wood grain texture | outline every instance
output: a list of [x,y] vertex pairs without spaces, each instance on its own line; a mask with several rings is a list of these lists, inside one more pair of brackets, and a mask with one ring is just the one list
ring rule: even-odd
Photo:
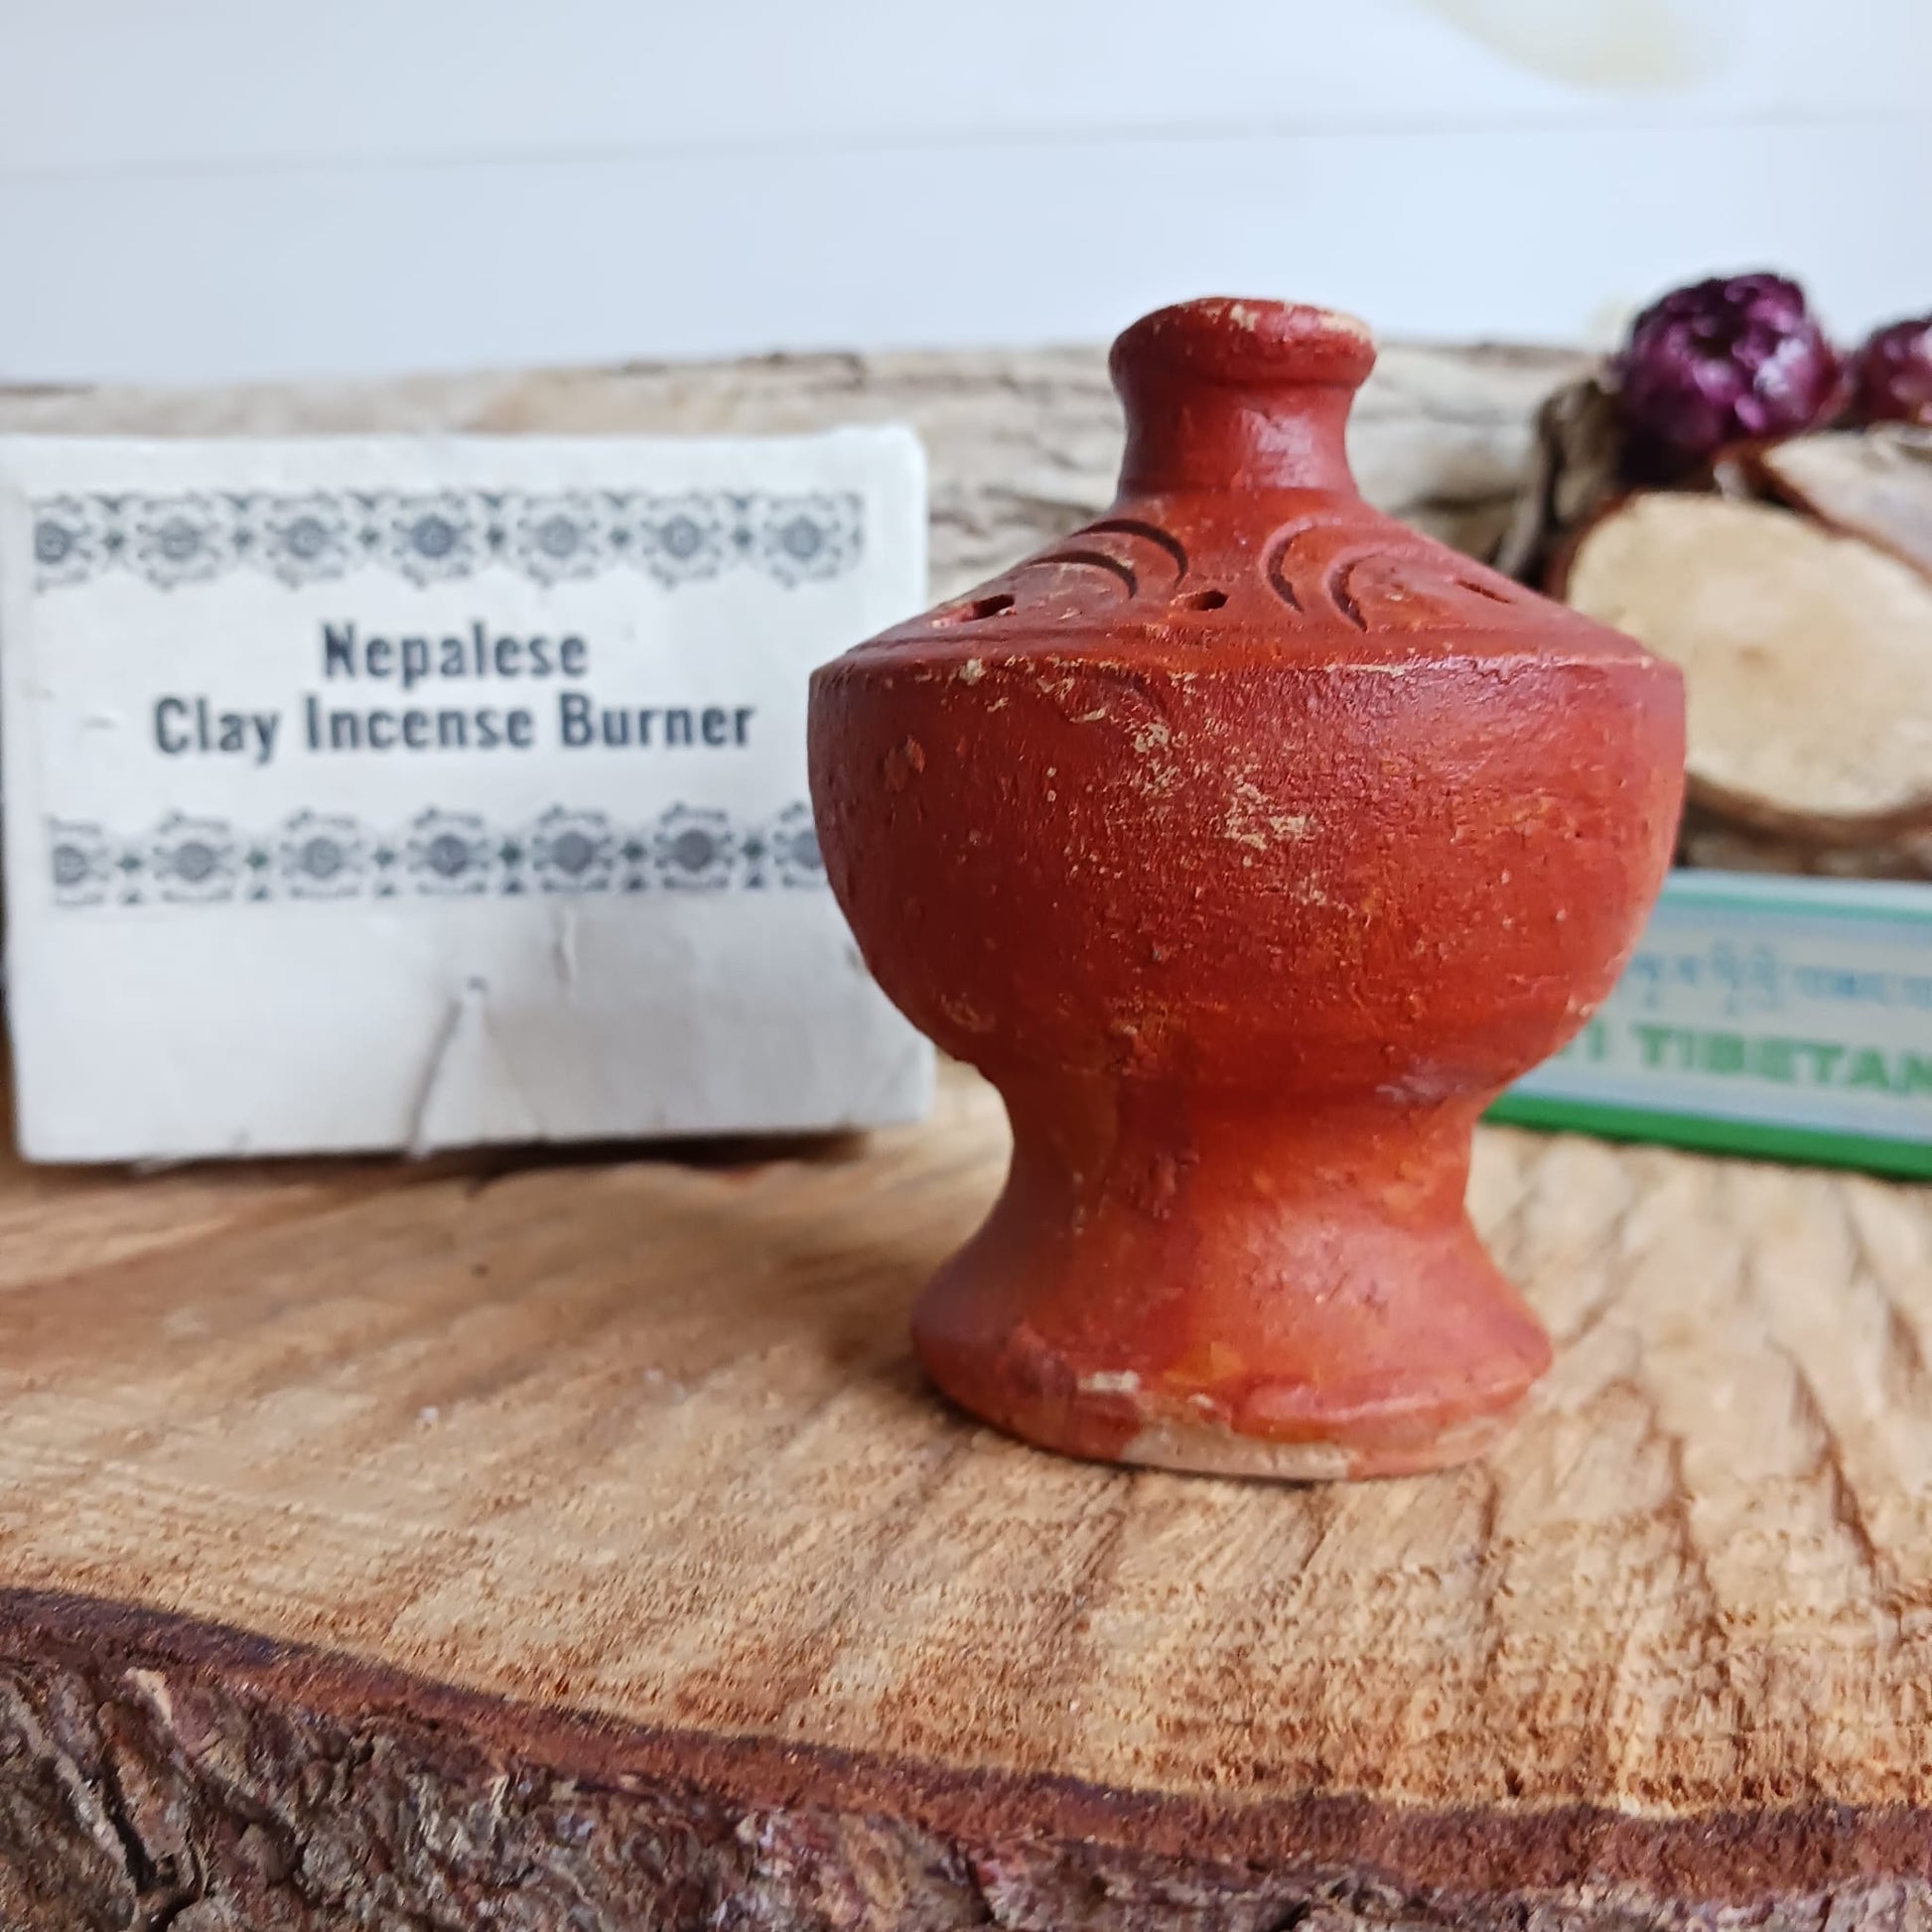
[[[1006,1131],[988,1091],[954,1075],[932,1124],[866,1143],[411,1168],[375,1163],[81,1175],[0,1167],[0,1916],[4,1927],[930,1927],[1329,1929],[1451,1923],[1500,1927],[1932,1926],[1932,1190],[1500,1131],[1480,1138],[1471,1197],[1480,1228],[1558,1337],[1558,1365],[1504,1453],[1454,1474],[1354,1488],[1286,1490],[1046,1459],[968,1424],[929,1395],[908,1359],[903,1315],[925,1272],[972,1224],[999,1184]],[[1109,490],[1119,429],[1097,354],[841,359],[215,395],[0,394],[0,425],[49,429],[780,428],[890,414],[918,422],[934,460],[936,587],[952,591],[1093,512]],[[1385,357],[1355,451],[1377,499],[1475,543],[1498,522],[1541,391],[1575,361],[1415,351]]]
[[[0,389],[0,433],[187,435],[423,432],[686,435],[799,433],[854,422],[909,422],[925,441],[931,469],[933,596],[948,597],[1096,514],[1112,499],[1124,431],[1101,349],[1068,347],[1007,352],[779,356],[751,361],[431,377],[388,383],[318,383],[220,390]],[[1570,351],[1519,347],[1442,348],[1389,345],[1355,407],[1349,447],[1364,493],[1378,506],[1472,550],[1484,550],[1501,531],[1529,459],[1534,411],[1551,388],[1590,367],[1590,358]]]
[[1559,1364],[1508,1449],[1485,1465],[1416,1481],[1297,1491],[1046,1459],[963,1421],[920,1386],[903,1335],[911,1294],[998,1186],[1007,1143],[996,1101],[959,1073],[930,1126],[746,1165],[640,1160],[386,1178],[371,1166],[110,1180],[0,1174],[10,1266],[0,1309],[0,1566],[10,1586],[0,1626],[0,1852],[18,1924],[131,1924],[194,1900],[192,1926],[330,1923],[347,1907],[468,1925],[501,1892],[535,1925],[581,1893],[584,1923],[753,1924],[1282,1925],[1313,1912],[1347,1921],[1689,1923],[1722,1903],[1765,1923],[1921,1922],[1932,1856],[1926,1698],[1932,1682],[1932,1192],[1894,1184],[1496,1131],[1482,1135],[1471,1195],[1481,1229],[1560,1338]]

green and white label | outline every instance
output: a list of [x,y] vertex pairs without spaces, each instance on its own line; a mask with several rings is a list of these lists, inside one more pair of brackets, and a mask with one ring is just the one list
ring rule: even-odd
[[1808,880],[1685,872],[1672,874],[1635,955],[1606,1004],[1565,1050],[1516,1085],[1495,1110],[1496,1118],[1692,1142],[1698,1145],[1932,1173],[1932,886]]

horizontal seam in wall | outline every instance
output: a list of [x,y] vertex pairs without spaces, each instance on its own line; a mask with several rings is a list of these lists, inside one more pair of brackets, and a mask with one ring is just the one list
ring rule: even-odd
[[1495,118],[1257,121],[1244,123],[1101,124],[1074,128],[1019,127],[1009,130],[887,130],[855,135],[812,132],[759,139],[543,147],[511,152],[456,149],[442,152],[215,157],[46,167],[0,161],[0,188],[144,181],[446,172],[480,169],[625,167],[658,162],[794,159],[806,156],[880,156],[1172,145],[1247,145],[1304,142],[1447,141],[1491,138],[1560,141],[1722,132],[1868,132],[1883,128],[1921,131],[1926,123],[1916,109],[1882,108],[1733,110],[1701,117],[1683,110],[1577,119],[1554,107],[1549,114]]

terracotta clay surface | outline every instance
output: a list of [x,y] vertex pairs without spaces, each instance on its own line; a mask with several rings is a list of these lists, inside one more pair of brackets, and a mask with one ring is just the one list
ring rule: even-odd
[[1492,1443],[1550,1359],[1546,1334],[1484,1253],[1462,1209],[1471,1129],[1490,1096],[1570,1036],[1613,982],[1661,881],[1681,800],[1683,720],[1679,675],[1635,645],[1367,508],[1350,482],[1342,430],[1374,353],[1359,324],[1317,310],[1219,300],[1159,312],[1126,332],[1112,356],[1129,423],[1119,497],[1104,516],[966,595],[846,654],[813,680],[811,779],[828,873],[878,980],[914,1023],[1002,1090],[1017,1137],[1011,1177],[988,1221],[936,1275],[914,1317],[920,1359],[962,1406],[1035,1443],[1075,1454],[1187,1469],[1303,1477],[1389,1474],[1458,1461]]
[[1473,1219],[1561,1346],[1516,1432],[1487,1461],[1418,1481],[1304,1487],[1223,1482],[1041,1456],[930,1399],[905,1340],[916,1286],[986,1211],[1009,1153],[999,1100],[950,1068],[933,1121],[869,1144],[456,1172],[371,1164],[113,1177],[0,1170],[0,1917],[8,1932],[335,1932],[353,1926],[538,1932],[714,1926],[724,1932],[1271,1932],[1524,1931],[1909,1932],[1931,1922],[1932,1188],[1494,1130],[1477,1135]]

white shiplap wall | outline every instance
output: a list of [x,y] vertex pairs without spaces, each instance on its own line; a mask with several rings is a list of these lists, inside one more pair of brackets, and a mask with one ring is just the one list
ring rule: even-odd
[[0,0],[0,378],[214,379],[850,345],[934,345],[1101,337],[1153,303],[1206,290],[1298,295],[1357,310],[1389,334],[1565,339],[1598,335],[1660,284],[1715,267],[1777,264],[1802,274],[1839,330],[1932,305],[1932,0],[1051,0],[719,1],[673,8],[648,0]]

